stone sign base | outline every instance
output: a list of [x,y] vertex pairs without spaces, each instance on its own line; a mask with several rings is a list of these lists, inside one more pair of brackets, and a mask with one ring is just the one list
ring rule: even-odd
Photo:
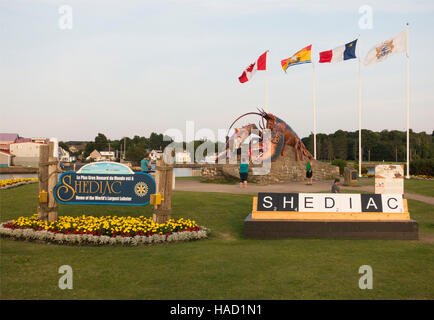
[[327,220],[321,221],[297,220],[253,220],[250,213],[244,221],[244,234],[246,238],[263,239],[302,238],[323,238],[346,239],[379,239],[402,240],[418,240],[418,224],[415,220],[403,221],[351,221]]

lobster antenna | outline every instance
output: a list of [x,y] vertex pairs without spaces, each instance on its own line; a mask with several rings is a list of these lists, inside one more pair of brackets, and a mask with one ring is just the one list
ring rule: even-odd
[[230,126],[227,132],[227,137],[229,134],[229,132],[233,125],[240,119],[245,116],[250,115],[258,115],[262,117],[263,117],[265,116],[261,113],[255,112],[250,112],[246,113],[240,116],[234,121],[233,122]]

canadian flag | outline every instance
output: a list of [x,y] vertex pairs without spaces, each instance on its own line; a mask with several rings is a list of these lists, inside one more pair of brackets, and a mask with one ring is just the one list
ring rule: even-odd
[[255,72],[258,70],[266,70],[266,63],[268,50],[260,56],[255,62],[249,65],[239,78],[238,78],[241,83],[244,83],[250,80]]

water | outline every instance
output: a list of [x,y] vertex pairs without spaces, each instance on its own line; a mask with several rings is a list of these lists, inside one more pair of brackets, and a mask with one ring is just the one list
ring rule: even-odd
[[37,178],[39,174],[35,173],[0,173],[0,180],[16,179],[31,178]]
[[[0,174],[0,180],[12,179],[29,178],[36,178],[38,177],[37,173],[11,173],[3,174],[4,173]],[[174,173],[176,177],[187,177],[192,176],[192,169],[190,168],[174,168]],[[103,170],[103,171],[98,173],[107,173],[109,172]],[[85,169],[82,173],[87,173]],[[129,174],[129,172],[125,172],[124,174]],[[121,172],[116,172],[119,173]]]
[[192,176],[192,169],[190,168],[175,168],[173,169],[175,177],[188,177]]

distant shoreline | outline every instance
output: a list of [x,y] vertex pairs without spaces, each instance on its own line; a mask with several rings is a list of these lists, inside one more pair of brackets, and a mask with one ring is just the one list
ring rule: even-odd
[[36,173],[38,172],[38,168],[32,167],[1,167],[0,170],[0,174],[25,173]]

